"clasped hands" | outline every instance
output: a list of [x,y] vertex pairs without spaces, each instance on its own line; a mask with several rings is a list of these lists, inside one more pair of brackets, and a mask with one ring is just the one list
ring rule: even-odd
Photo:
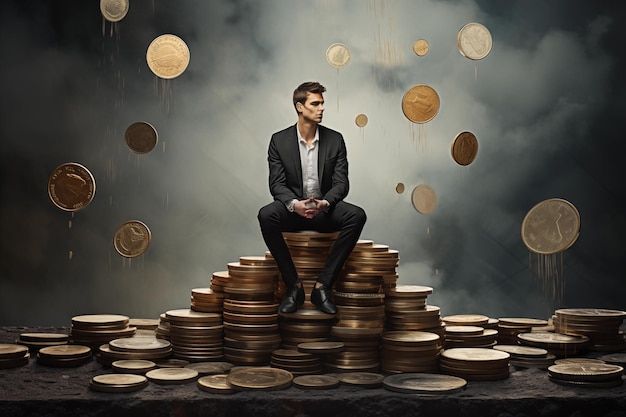
[[321,212],[325,211],[329,205],[326,200],[321,200],[310,197],[308,199],[302,200],[297,201],[294,206],[294,211],[300,215],[308,219],[311,219],[315,217]]

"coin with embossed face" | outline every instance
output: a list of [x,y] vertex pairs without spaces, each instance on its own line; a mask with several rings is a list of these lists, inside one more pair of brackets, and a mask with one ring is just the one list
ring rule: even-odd
[[121,20],[125,17],[128,12],[129,8],[129,0],[100,0],[100,9],[103,16],[107,21],[113,22],[117,22]]
[[523,220],[521,228],[521,234],[522,240],[529,250],[538,254],[553,254],[562,252],[570,247],[578,238],[580,231],[580,216],[578,211],[573,204],[565,200],[557,198],[545,200],[537,204],[528,212]]
[[190,61],[190,54],[188,46],[182,39],[175,35],[171,34],[164,34],[154,39],[149,46],[146,55],[147,64],[154,74],[163,79],[172,79],[181,75],[186,69]]
[[418,56],[425,56],[429,51],[429,42],[424,39],[419,39],[415,41],[413,45],[413,49],[414,53]]
[[425,123],[433,119],[438,113],[440,106],[440,99],[438,94],[432,87],[425,85],[416,85],[408,90],[402,98],[402,110],[407,119],[415,123]]
[[358,127],[363,127],[367,125],[368,121],[368,117],[364,114],[358,114],[355,119],[355,122]]
[[69,211],[77,211],[86,207],[92,201],[95,194],[95,181],[93,176],[87,168],[77,163],[66,163],[57,167],[53,172],[49,178],[48,185],[48,194],[53,203],[62,210]]
[[127,127],[124,138],[129,148],[136,153],[142,154],[150,152],[156,145],[158,140],[158,135],[156,129],[150,124],[146,122],[140,121],[133,123]]
[[231,384],[241,389],[252,390],[276,390],[288,388],[293,380],[293,373],[279,368],[259,367],[253,367],[239,370],[231,370],[226,379]]
[[473,60],[479,60],[485,58],[491,50],[492,46],[492,38],[491,34],[487,28],[481,24],[473,22],[467,24],[460,29],[457,35],[457,45],[460,52],[463,56]]
[[133,220],[124,223],[117,229],[114,238],[114,246],[117,252],[124,257],[132,258],[143,254],[149,247],[151,240],[151,232],[145,224],[137,220]]
[[327,61],[332,67],[336,68],[340,68],[344,67],[349,63],[351,58],[351,54],[349,48],[345,45],[341,43],[334,43],[329,46],[326,52],[326,57]]
[[472,163],[476,156],[478,151],[478,142],[475,135],[470,132],[460,132],[455,138],[451,146],[451,154],[454,161],[460,165],[466,166]]

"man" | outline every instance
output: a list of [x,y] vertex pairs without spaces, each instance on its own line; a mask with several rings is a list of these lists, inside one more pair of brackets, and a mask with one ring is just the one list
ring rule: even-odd
[[325,87],[317,82],[307,82],[300,85],[293,93],[293,103],[298,116],[296,124],[272,135],[268,151],[269,175],[269,189],[275,201],[259,209],[258,218],[263,238],[277,265],[287,287],[287,291],[278,310],[283,313],[293,313],[304,301],[304,291],[282,233],[286,231],[315,230],[321,232],[340,231],[329,253],[328,258],[311,293],[311,300],[321,312],[336,314],[338,310],[332,300],[331,291],[336,278],[357,242],[366,220],[366,215],[362,208],[343,201],[349,191],[348,168],[345,141],[340,133],[320,125],[324,110],[324,97]]

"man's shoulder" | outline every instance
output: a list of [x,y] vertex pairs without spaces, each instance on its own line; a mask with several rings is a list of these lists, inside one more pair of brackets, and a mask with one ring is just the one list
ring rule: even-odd
[[277,136],[279,137],[288,136],[292,135],[296,133],[296,126],[295,124],[287,127],[279,131],[275,132],[272,136],[276,137]]
[[339,132],[333,129],[327,127],[323,125],[318,125],[318,126],[320,137],[324,136],[327,137],[334,137],[341,138],[342,134]]

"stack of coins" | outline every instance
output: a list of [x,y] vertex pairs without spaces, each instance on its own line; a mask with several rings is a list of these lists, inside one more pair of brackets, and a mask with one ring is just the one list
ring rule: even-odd
[[335,288],[338,292],[359,293],[382,293],[385,287],[384,284],[397,281],[397,268],[399,260],[399,252],[396,250],[390,250],[387,245],[377,244],[370,240],[359,240],[344,265],[344,269],[338,278],[335,284]]
[[228,269],[229,279],[227,285],[224,287],[225,299],[245,301],[262,301],[273,302],[275,298],[275,293],[278,276],[278,270],[275,264],[248,264],[240,261],[228,263]]
[[297,349],[297,345],[301,343],[314,342],[321,342],[330,340],[331,327],[336,323],[336,316],[324,313],[316,309],[302,308],[293,313],[279,313],[279,325],[282,342],[282,347],[288,349]]
[[52,346],[41,348],[37,354],[37,362],[44,365],[56,367],[77,367],[92,361],[92,351],[90,347],[81,345],[64,345]]
[[155,332],[156,337],[162,339],[167,340],[169,341],[171,337],[170,326],[168,319],[165,313],[161,313],[163,314],[160,314],[159,323]]
[[114,371],[118,373],[122,373],[142,375],[151,370],[156,368],[156,363],[152,361],[143,359],[124,359],[122,360],[117,360],[112,362],[111,366]]
[[292,349],[277,349],[271,353],[271,366],[289,371],[296,376],[300,375],[321,374],[323,370],[322,365],[322,360],[320,356],[315,354]]
[[172,352],[172,347],[169,341],[148,336],[136,336],[129,338],[125,338],[115,339],[106,344],[99,346],[97,361],[106,366],[111,366],[112,363],[119,360],[156,360],[166,358],[170,356]]
[[498,344],[492,348],[494,349],[509,353],[510,357],[509,364],[518,368],[533,368],[546,369],[555,362],[556,356],[550,353],[545,349],[526,346]]
[[224,289],[228,284],[230,280],[230,276],[228,270],[219,271],[213,272],[209,287],[214,293],[219,294],[224,294]]
[[17,343],[28,347],[31,353],[36,353],[40,348],[50,346],[69,344],[69,335],[64,333],[22,333],[16,341]]
[[380,327],[367,328],[365,327],[348,327],[332,326],[330,335],[332,341],[341,341],[344,346],[343,351],[338,353],[326,356],[324,365],[327,372],[351,372],[353,371],[374,372],[378,371],[380,367],[380,340],[384,329]]
[[428,295],[433,293],[433,288],[427,286],[411,285],[397,285],[396,287],[387,289],[385,300],[385,329],[391,331],[424,331],[436,333],[443,339],[443,325],[440,314],[440,308],[437,306],[428,305],[426,300]]
[[129,317],[124,315],[110,314],[96,314],[92,315],[83,315],[72,317],[70,332],[72,343],[87,345],[95,349],[102,344],[118,338],[129,337],[133,336],[136,332],[136,327],[129,326]]
[[26,346],[19,344],[0,344],[0,369],[6,369],[18,367],[23,366],[28,364],[30,356],[29,350]]
[[620,327],[626,315],[626,311],[602,309],[584,309],[557,309],[553,317],[553,321],[556,332],[571,335],[582,335],[590,338],[590,348],[595,351],[612,352],[618,352],[626,349],[626,342],[625,335],[620,332]]
[[509,377],[509,361],[510,357],[509,353],[493,349],[481,348],[454,348],[444,350],[441,355],[440,362],[440,369],[442,373],[462,378],[467,380],[482,381],[491,381],[505,379]]
[[493,329],[485,329],[479,326],[467,326],[445,326],[445,329],[443,345],[445,349],[454,348],[471,347],[486,348],[490,348],[496,345],[496,339],[498,335],[498,331]]
[[211,360],[218,360],[223,358],[223,344],[224,326],[222,320],[222,314],[214,313],[197,312],[190,309],[176,309],[170,310],[165,313],[170,325],[170,339],[172,346],[172,357],[191,362],[195,362]]
[[499,318],[499,322],[497,327],[498,333],[497,340],[499,344],[517,344],[517,335],[521,333],[525,333],[533,331],[534,328],[543,327],[548,326],[548,320],[529,318]]
[[381,367],[383,371],[390,373],[413,372],[422,372],[426,373],[438,371],[438,363],[442,348],[440,336],[432,332],[412,331],[387,331],[382,334],[381,355]]
[[223,307],[224,293],[214,291],[210,288],[194,288],[191,292],[191,304],[190,308],[195,311],[203,312],[216,313],[222,312]]
[[[155,332],[158,327],[159,323],[159,319],[137,318],[129,318],[129,326],[136,327],[137,331],[142,330]],[[148,334],[147,332],[144,334]]]
[[551,381],[561,385],[597,388],[607,388],[619,386],[623,384],[622,376],[624,368],[618,365],[598,363],[581,362],[583,363],[576,363],[556,364],[548,367],[548,376]]
[[89,385],[90,389],[100,392],[115,393],[125,393],[137,391],[148,385],[148,380],[144,375],[128,374],[104,374],[102,375],[97,375],[92,378]]
[[589,344],[589,338],[585,336],[581,336],[567,335],[559,333],[543,332],[531,332],[529,333],[522,333],[518,334],[518,341],[520,345],[542,348],[553,354],[558,358],[578,356],[588,348]]

